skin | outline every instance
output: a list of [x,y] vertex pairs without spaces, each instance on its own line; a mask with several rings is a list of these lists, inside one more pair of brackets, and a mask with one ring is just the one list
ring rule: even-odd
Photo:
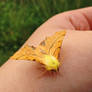
[[86,8],[72,11],[62,13],[54,16],[47,21],[37,29],[24,45],[27,44],[36,46],[46,37],[51,35],[57,31],[59,31],[63,29],[67,29],[67,33],[63,42],[63,44],[61,48],[60,59],[61,57],[60,62],[62,61],[62,56],[63,58],[63,63],[62,67],[60,67],[59,71],[60,75],[58,74],[46,76],[39,77],[43,72],[39,69],[38,68],[39,64],[35,62],[14,60],[13,61],[9,60],[0,68],[0,92],[91,92],[92,90],[92,30],[91,32],[92,26],[92,7],[88,7],[90,8]]

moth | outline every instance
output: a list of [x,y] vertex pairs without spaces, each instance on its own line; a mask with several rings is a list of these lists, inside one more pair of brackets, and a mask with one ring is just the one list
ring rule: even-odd
[[48,71],[54,71],[52,70],[57,71],[59,69],[60,63],[58,59],[60,51],[61,46],[66,33],[65,29],[64,31],[61,31],[57,32],[53,35],[49,37],[48,37],[40,43],[37,47],[31,46],[26,45],[14,54],[10,59],[15,60],[27,60],[39,62],[39,63],[44,65],[44,68]]

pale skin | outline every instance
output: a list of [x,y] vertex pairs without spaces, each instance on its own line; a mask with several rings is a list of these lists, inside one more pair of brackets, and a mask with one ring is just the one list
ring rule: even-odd
[[92,92],[92,30],[92,7],[88,7],[90,8],[87,8],[71,11],[59,14],[51,18],[37,29],[33,34],[28,40],[25,44],[33,45],[37,46],[44,38],[53,34],[54,33],[63,29],[67,29],[67,33],[63,42],[61,53],[61,60],[63,56],[63,65],[61,66],[60,67],[59,71],[61,75],[57,75],[57,77],[53,78],[54,76],[51,77],[51,76],[48,77],[44,76],[40,78],[37,77],[40,75],[41,75],[42,71],[41,71],[36,68],[40,65],[38,63],[31,61],[24,61],[16,60],[18,61],[12,60],[8,60],[0,69],[0,92]]

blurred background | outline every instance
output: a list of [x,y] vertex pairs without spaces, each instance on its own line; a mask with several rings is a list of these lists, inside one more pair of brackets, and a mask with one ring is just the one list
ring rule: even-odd
[[32,32],[49,18],[54,15],[58,13],[64,12],[64,11],[76,9],[85,7],[92,6],[92,0],[0,0],[0,65],[2,65],[14,52],[20,48],[20,47],[28,38],[32,33]]

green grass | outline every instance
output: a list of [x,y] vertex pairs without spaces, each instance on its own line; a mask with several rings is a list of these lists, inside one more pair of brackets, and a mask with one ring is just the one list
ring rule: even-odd
[[37,27],[38,27],[43,23],[49,18],[54,15],[61,12],[74,9],[90,6],[92,6],[92,1],[90,0],[10,0],[4,1],[6,0],[1,0],[0,3],[0,65],[1,65],[23,44],[28,38]]

